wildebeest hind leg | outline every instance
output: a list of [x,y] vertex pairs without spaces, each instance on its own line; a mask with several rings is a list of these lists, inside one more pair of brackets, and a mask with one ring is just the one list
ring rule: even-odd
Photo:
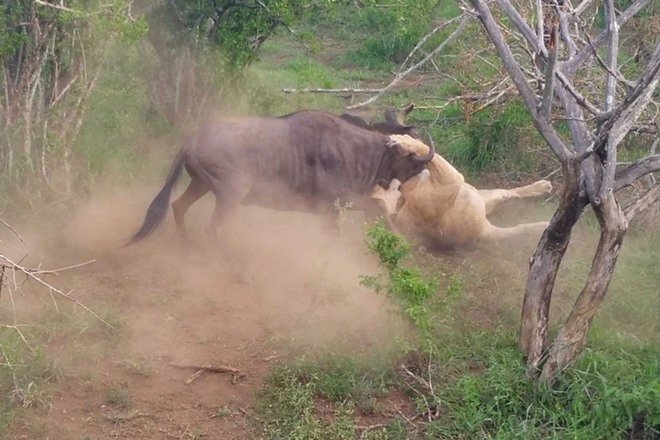
[[240,205],[242,201],[250,191],[251,183],[251,179],[239,176],[214,183],[213,189],[216,199],[215,207],[211,219],[211,220],[207,231],[213,240],[218,241],[218,230],[228,215],[232,214]]
[[199,179],[193,177],[189,185],[182,195],[173,202],[172,205],[177,232],[182,239],[187,239],[187,233],[185,225],[185,215],[190,206],[198,200],[209,191],[209,187]]

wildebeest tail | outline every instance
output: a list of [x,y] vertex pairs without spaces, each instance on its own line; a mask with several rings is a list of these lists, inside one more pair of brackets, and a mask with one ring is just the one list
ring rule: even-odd
[[139,230],[134,234],[124,246],[127,246],[145,238],[155,231],[165,218],[169,205],[170,196],[183,168],[184,157],[186,149],[184,148],[176,156],[172,165],[168,176],[162,188],[151,203],[148,209],[143,223]]

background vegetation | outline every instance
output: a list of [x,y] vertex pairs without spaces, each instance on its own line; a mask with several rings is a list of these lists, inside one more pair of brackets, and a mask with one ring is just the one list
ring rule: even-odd
[[[145,2],[131,10],[129,2],[66,1],[64,10],[26,1],[8,1],[6,13],[0,15],[0,61],[3,67],[3,92],[0,96],[0,218],[11,220],[29,216],[62,214],[101,181],[160,181],[183,136],[202,120],[222,114],[277,115],[307,107],[337,112],[369,96],[356,91],[336,94],[283,93],[281,89],[313,87],[359,89],[383,86],[431,26],[457,16],[459,6],[452,2],[401,1],[387,6],[374,2],[255,2],[258,14],[247,8],[229,7],[222,15],[207,2]],[[382,275],[366,274],[362,283],[391,298],[394,310],[410,323],[410,337],[384,352],[336,356],[323,351],[281,364],[270,373],[255,403],[254,433],[268,439],[543,438],[660,438],[660,303],[658,249],[660,245],[656,207],[630,233],[605,304],[592,330],[590,348],[554,387],[538,387],[526,379],[516,342],[521,287],[510,280],[526,267],[529,250],[487,249],[475,254],[432,257],[416,247],[411,248],[379,227],[371,230],[366,242],[382,263]],[[433,135],[439,153],[448,158],[475,186],[510,186],[557,175],[557,164],[536,135],[526,111],[511,89],[492,102],[477,97],[501,81],[501,68],[476,23],[471,21],[461,35],[428,66],[411,76],[363,113],[380,120],[385,105],[417,104],[408,122]],[[0,421],[4,426],[18,409],[48,405],[50,388],[57,383],[58,373],[37,347],[48,342],[58,320],[46,320],[43,332],[28,335],[36,350],[28,349],[12,329],[1,329]],[[590,262],[581,255],[579,242],[571,247],[564,266],[555,320],[567,311]],[[647,57],[653,48],[646,37],[658,29],[658,4],[637,19],[626,37],[626,56]],[[628,161],[648,152],[650,139],[640,136],[622,150]],[[597,222],[588,216],[582,220],[580,240],[594,242]],[[415,420],[393,412],[385,402],[396,399],[410,406]],[[516,212],[503,212],[499,220],[515,220]],[[363,425],[362,420],[378,415],[378,424]],[[446,29],[435,35],[429,45],[447,36]],[[549,203],[533,208],[550,213]],[[35,33],[33,24],[39,22],[45,32]]]

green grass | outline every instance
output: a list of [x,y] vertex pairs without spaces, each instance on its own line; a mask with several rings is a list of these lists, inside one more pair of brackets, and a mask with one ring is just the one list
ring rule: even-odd
[[[39,348],[33,344],[27,345],[20,335],[14,329],[4,328],[0,331],[0,393],[0,433],[13,418],[17,411],[30,408],[48,410],[50,406],[50,396],[60,377],[60,372],[49,360]],[[23,327],[21,331],[29,342],[33,342],[29,329]]]
[[257,423],[254,427],[264,438],[311,439],[354,439],[358,430],[354,418],[355,413],[370,415],[380,409],[377,402],[379,398],[384,397],[394,385],[394,374],[391,363],[385,358],[375,356],[363,359],[343,354],[319,353],[274,368],[266,379],[258,397],[255,410],[263,424]]
[[[660,341],[657,336],[658,269],[651,249],[657,248],[657,234],[643,244],[633,231],[629,250],[621,254],[621,277],[616,272],[609,297],[625,292],[626,304],[614,303],[604,307],[597,318],[585,352],[551,385],[529,381],[517,344],[517,316],[520,312],[520,296],[511,290],[524,288],[524,274],[517,273],[528,253],[513,254],[511,248],[486,249],[466,257],[458,255],[433,259],[423,253],[419,256],[404,243],[382,229],[370,229],[369,246],[379,256],[386,274],[367,277],[365,284],[392,298],[404,317],[418,333],[418,338],[399,341],[385,359],[372,353],[349,356],[337,353],[306,357],[283,364],[270,372],[254,406],[261,419],[253,428],[265,438],[343,438],[365,434],[363,438],[530,439],[655,439],[660,437]],[[561,307],[569,307],[577,291],[567,295],[563,290],[578,287],[588,265],[587,245],[597,239],[597,231],[587,215],[573,239],[581,243],[568,254],[559,282],[555,323],[561,316]],[[513,260],[511,265],[497,264],[497,269],[482,273],[491,262],[478,262],[478,257],[505,258]],[[429,285],[428,274],[441,274]],[[426,418],[412,423],[406,420],[422,415]],[[363,432],[365,426],[377,426],[373,431]],[[489,318],[484,320],[484,308]]]
[[[432,386],[432,391],[409,379],[395,366],[405,362],[406,356],[401,356],[400,361],[383,364],[371,357],[342,359],[344,356],[301,360],[275,368],[269,375],[259,393],[255,409],[261,421],[252,427],[266,439],[285,438],[308,439],[325,438],[349,438],[370,422],[369,415],[378,414],[381,427],[367,438],[426,438],[469,439],[491,438],[558,439],[620,439],[630,435],[651,439],[660,435],[660,362],[656,347],[640,347],[631,351],[617,350],[610,347],[595,347],[588,349],[575,365],[566,372],[554,387],[538,386],[526,378],[513,331],[500,333],[446,334],[437,340],[437,351],[427,364],[408,363],[406,368]],[[404,413],[409,418],[439,407],[439,415],[430,422],[419,421],[412,427],[396,412],[388,396],[407,396],[408,408]],[[373,408],[360,406],[365,396],[376,398]]]
[[129,388],[127,384],[123,383],[116,383],[106,388],[104,392],[104,400],[105,404],[110,405],[116,408],[121,409],[126,409],[130,408],[132,401],[132,395]]
[[[109,349],[123,340],[126,334],[122,321],[112,308],[99,304],[93,307],[100,317],[113,325],[111,329],[83,310],[74,311],[70,304],[60,304],[60,310],[55,310],[50,302],[40,313],[31,316],[29,325],[19,327],[23,336],[11,328],[0,328],[0,434],[4,431],[18,413],[25,411],[48,411],[51,407],[52,394],[64,374],[79,363],[103,359]],[[120,406],[130,404],[130,397],[120,388],[108,391],[105,397]],[[7,320],[7,314],[3,312],[1,316]]]

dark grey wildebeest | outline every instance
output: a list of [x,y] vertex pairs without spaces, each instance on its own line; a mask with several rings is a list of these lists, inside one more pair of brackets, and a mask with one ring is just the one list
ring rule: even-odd
[[355,208],[369,210],[377,205],[370,197],[375,184],[385,188],[395,179],[402,182],[420,173],[435,154],[432,142],[427,154],[421,155],[410,154],[406,144],[409,136],[390,136],[355,125],[329,113],[318,111],[302,111],[279,118],[253,117],[229,118],[205,125],[176,156],[164,185],[149,207],[142,226],[130,239],[129,244],[144,238],[153,232],[164,219],[172,190],[184,166],[191,178],[188,188],[172,205],[176,227],[180,236],[186,237],[184,217],[189,207],[209,191],[215,195],[215,206],[208,230],[214,237],[225,216],[240,205],[252,204],[274,209],[314,212],[330,212],[336,199],[354,202]]

